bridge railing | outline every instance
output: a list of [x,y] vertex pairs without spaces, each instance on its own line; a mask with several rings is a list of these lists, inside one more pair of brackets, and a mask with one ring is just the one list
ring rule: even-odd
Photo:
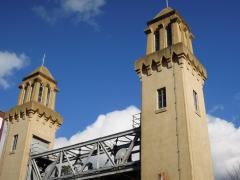
[[140,128],[135,128],[135,129],[104,137],[70,146],[46,152],[38,154],[31,155],[29,163],[29,167],[27,175],[27,180],[37,180],[70,179],[72,178],[89,179],[93,177],[98,177],[115,173],[134,171],[140,167]]

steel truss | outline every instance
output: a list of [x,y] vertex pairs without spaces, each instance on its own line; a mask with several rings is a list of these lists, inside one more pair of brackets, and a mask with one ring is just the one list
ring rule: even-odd
[[115,174],[128,172],[135,171],[139,170],[140,164],[140,127],[132,130],[127,131],[97,139],[74,145],[30,156],[28,172],[27,173],[27,180],[45,180],[68,179],[88,179]]

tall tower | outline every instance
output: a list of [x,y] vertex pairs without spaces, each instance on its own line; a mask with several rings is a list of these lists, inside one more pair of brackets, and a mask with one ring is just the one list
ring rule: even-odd
[[188,25],[176,10],[167,7],[154,17],[154,19],[148,22],[145,32],[147,35],[147,50],[146,55],[135,62],[135,69],[141,80],[142,84],[142,107],[141,130],[141,178],[144,180],[157,180],[161,179],[174,180],[214,180],[208,132],[208,125],[205,108],[203,89],[204,83],[207,78],[207,73],[203,66],[195,56],[193,52],[192,43],[193,36]]
[[0,177],[1,180],[24,180],[26,177],[28,161],[31,153],[38,153],[52,149],[55,138],[56,131],[63,121],[62,117],[55,111],[55,103],[56,93],[58,92],[57,83],[46,67],[42,66],[31,73],[31,74],[24,78],[22,84],[19,86],[20,90],[17,106],[15,107],[5,114],[5,119],[8,124],[8,133],[4,150],[1,162]]

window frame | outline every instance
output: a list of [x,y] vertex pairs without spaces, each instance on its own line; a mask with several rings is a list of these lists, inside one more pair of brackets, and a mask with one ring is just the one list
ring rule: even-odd
[[196,113],[199,113],[200,112],[199,103],[198,93],[194,90],[193,91],[193,95],[194,109]]
[[50,103],[51,93],[52,95],[51,90],[51,89],[52,88],[48,87],[47,96],[46,102],[46,106],[49,107]]
[[154,32],[154,48],[155,52],[160,50],[160,29],[159,28],[155,30],[157,31]]
[[165,109],[167,106],[167,100],[166,87],[162,87],[162,88],[157,89],[157,109],[160,110]]
[[171,47],[173,44],[173,39],[172,34],[173,36],[172,31],[172,25],[170,24],[169,23],[166,27],[166,43],[167,47]]
[[13,137],[12,145],[11,150],[12,153],[16,152],[18,141],[19,135],[17,134],[16,133]]
[[44,86],[41,82],[39,89],[38,96],[38,103],[42,103],[43,101],[43,94],[44,90]]
[[28,100],[32,101],[33,100],[33,96],[35,85],[35,84],[34,82],[31,86],[30,99]]

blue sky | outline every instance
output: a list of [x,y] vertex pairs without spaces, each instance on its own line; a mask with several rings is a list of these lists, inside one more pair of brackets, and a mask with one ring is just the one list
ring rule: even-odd
[[[146,26],[146,22],[155,16],[165,5],[163,0],[123,0],[119,1],[109,0],[96,0],[96,4],[92,4],[93,10],[82,9],[76,13],[76,9],[64,9],[60,0],[50,0],[46,1],[38,0],[2,0],[0,4],[0,22],[1,26],[0,35],[0,51],[27,55],[27,65],[18,70],[13,71],[7,78],[9,88],[0,88],[0,109],[5,111],[15,106],[19,92],[17,87],[23,77],[39,66],[44,52],[47,54],[46,65],[55,77],[59,84],[60,92],[57,97],[57,110],[63,116],[65,121],[57,136],[64,136],[68,137],[95,121],[98,115],[113,111],[117,109],[124,109],[130,105],[134,105],[140,108],[141,101],[140,82],[134,70],[134,61],[145,54],[146,38],[143,31]],[[236,126],[240,125],[240,89],[239,72],[240,62],[238,58],[240,35],[239,12],[240,2],[235,0],[223,1],[224,0],[180,1],[173,0],[169,2],[170,6],[178,10],[189,24],[195,37],[194,44],[194,52],[208,71],[209,78],[206,83],[205,90],[205,98],[207,113],[234,122]]]

